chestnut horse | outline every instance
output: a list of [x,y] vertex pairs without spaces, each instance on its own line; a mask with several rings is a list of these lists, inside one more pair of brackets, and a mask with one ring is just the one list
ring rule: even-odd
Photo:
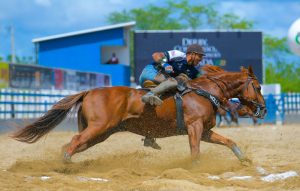
[[[178,135],[176,120],[176,111],[175,102],[172,96],[165,98],[163,104],[155,107],[145,104],[141,101],[141,97],[147,91],[125,87],[110,87],[89,90],[63,98],[41,117],[31,124],[16,132],[12,137],[19,141],[30,143],[34,143],[60,123],[64,119],[74,106],[78,106],[78,124],[80,133],[74,136],[70,142],[63,147],[65,160],[70,160],[71,156],[107,139],[112,134],[119,131],[124,130],[144,136],[155,138],[174,136]],[[221,103],[226,103],[229,98],[237,97],[254,112],[259,112],[259,117],[263,118],[265,114],[265,102],[260,90],[260,85],[253,72],[252,67],[246,69],[242,67],[241,72],[227,72],[220,68],[215,66],[206,65],[202,67],[206,74],[188,82],[188,86],[191,91],[183,96],[184,124],[188,135],[190,148],[192,159],[197,159],[200,152],[200,140],[204,141],[224,145],[232,150],[239,160],[244,161],[246,158],[235,142],[216,133],[211,130],[216,125],[216,114],[217,108],[213,106],[209,99],[197,94],[196,90],[201,89],[205,90],[219,99]]]

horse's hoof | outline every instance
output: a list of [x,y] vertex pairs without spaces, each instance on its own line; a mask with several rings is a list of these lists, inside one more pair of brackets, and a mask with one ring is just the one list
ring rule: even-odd
[[143,139],[144,143],[144,146],[147,147],[152,147],[154,149],[161,150],[161,148],[156,142],[154,138],[151,138],[145,137],[145,139]]
[[199,166],[201,163],[199,158],[195,158],[191,160],[191,164],[192,168],[196,168],[199,167]]
[[242,159],[240,161],[242,165],[248,167],[252,165],[252,161],[250,159],[246,158]]
[[63,162],[66,163],[71,163],[71,156],[66,152],[64,152],[63,158]]
[[161,148],[155,141],[151,146],[152,148],[157,150],[161,150]]

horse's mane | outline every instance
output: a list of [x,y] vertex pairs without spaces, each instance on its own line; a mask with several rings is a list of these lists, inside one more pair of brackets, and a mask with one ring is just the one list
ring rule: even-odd
[[[205,65],[200,69],[203,71],[204,75],[216,75],[217,73],[219,74],[227,71],[225,71],[225,70],[220,67],[212,65],[207,64]],[[253,72],[252,66],[251,65],[248,69],[242,66],[240,68],[241,72],[248,74],[250,77],[255,78],[256,78],[256,77]]]
[[204,74],[216,73],[223,72],[225,71],[221,68],[220,67],[207,64],[205,65],[200,69],[204,72]]

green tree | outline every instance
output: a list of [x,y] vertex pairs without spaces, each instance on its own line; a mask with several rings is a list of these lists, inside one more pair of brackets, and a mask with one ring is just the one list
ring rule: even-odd
[[243,19],[236,15],[231,13],[226,13],[223,15],[217,16],[219,19],[216,20],[215,23],[211,23],[218,29],[252,29],[255,22],[244,19]]
[[113,12],[109,15],[107,19],[110,23],[114,24],[119,23],[128,22],[136,19],[132,17],[134,16],[129,12],[125,10],[123,10],[119,12]]
[[196,29],[203,24],[202,18],[200,18],[204,15],[206,15],[206,12],[207,10],[205,5],[197,4],[199,5],[190,5],[188,0],[181,0],[183,1],[176,2],[172,1],[168,1],[168,9],[172,11],[172,12],[179,13],[178,22],[180,22],[180,21],[185,24],[183,26],[187,28]]
[[281,59],[280,58],[278,53],[290,53],[288,48],[287,45],[287,39],[285,38],[279,38],[268,35],[264,35],[263,43],[264,45],[264,53],[266,57],[271,57],[277,60]]
[[264,49],[265,71],[266,79],[265,83],[268,84],[277,83],[281,84],[282,90],[284,92],[300,92],[300,85],[299,87],[300,81],[299,77],[300,75],[300,67],[297,68],[295,63],[289,60],[291,56],[291,54],[287,46],[287,38],[278,38],[266,35],[264,38]]
[[[9,62],[12,62],[12,55],[10,54],[8,55],[6,60]],[[17,56],[15,56],[15,63],[21,63],[21,61],[19,57]]]
[[[114,24],[122,22],[135,21],[136,21],[136,25],[135,27],[136,29],[145,30],[152,30],[175,29],[180,29],[184,28],[184,25],[177,21],[177,19],[172,17],[171,13],[173,12],[167,7],[164,7],[152,5],[150,5],[152,4],[148,5],[144,8],[138,8],[132,9],[128,11],[124,10],[117,12],[113,12],[109,15],[107,19],[110,23]],[[133,33],[131,33],[130,36],[130,45],[131,43],[130,50],[130,57],[131,73],[134,73],[134,68],[133,51],[134,53],[133,44]]]
[[129,12],[125,10],[118,12],[114,12],[109,15],[108,20],[111,23],[125,22],[135,20],[136,22],[136,28],[139,29],[145,30],[149,30],[172,29],[179,29],[183,28],[184,25],[180,24],[176,19],[171,17],[171,10],[170,10],[166,7],[160,7],[153,5],[150,4],[143,9],[139,8],[133,9],[129,11]]

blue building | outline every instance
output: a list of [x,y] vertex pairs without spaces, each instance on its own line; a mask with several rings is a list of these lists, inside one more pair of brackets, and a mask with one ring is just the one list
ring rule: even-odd
[[[87,72],[97,72],[111,75],[111,85],[116,86],[121,85],[130,86],[130,52],[129,48],[130,40],[130,30],[135,24],[135,22],[130,22],[102,27],[79,31],[56,35],[33,39],[32,41],[35,45],[37,57],[37,64],[47,67],[69,69],[77,70]],[[109,60],[113,53],[115,53],[119,60],[119,64],[104,64]]]

